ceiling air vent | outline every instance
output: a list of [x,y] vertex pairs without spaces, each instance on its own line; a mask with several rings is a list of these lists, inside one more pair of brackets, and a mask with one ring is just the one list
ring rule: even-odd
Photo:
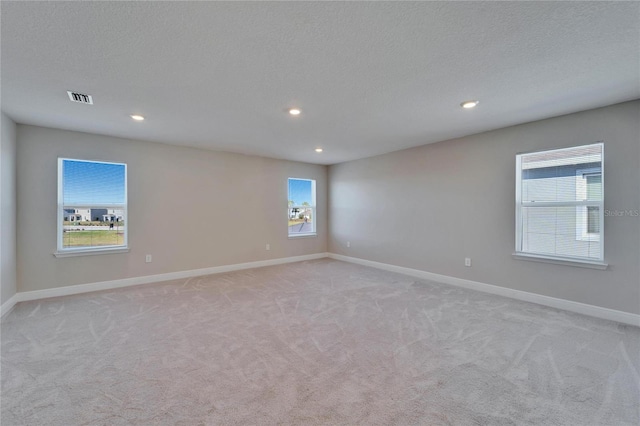
[[71,101],[80,103],[93,105],[93,101],[91,95],[82,94],[77,92],[67,91],[69,97]]

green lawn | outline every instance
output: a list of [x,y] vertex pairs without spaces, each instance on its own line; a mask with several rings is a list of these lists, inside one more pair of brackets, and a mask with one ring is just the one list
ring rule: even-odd
[[[304,219],[289,219],[288,226],[292,226],[298,224],[304,223]],[[310,223],[313,221],[309,220],[308,223]]]
[[68,226],[66,225],[85,226],[107,226],[111,224],[112,223],[117,226],[122,226],[124,225],[124,221],[113,222],[91,221],[63,221],[63,225]]
[[63,233],[63,247],[73,247],[96,246],[121,245],[124,244],[124,231],[119,232],[116,230],[95,230],[93,231],[68,231]]

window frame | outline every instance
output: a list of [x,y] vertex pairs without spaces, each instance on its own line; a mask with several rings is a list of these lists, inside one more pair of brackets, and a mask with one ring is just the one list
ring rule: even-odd
[[[516,154],[516,163],[515,232],[515,251],[512,257],[522,260],[531,260],[559,264],[586,267],[597,269],[605,269],[609,266],[604,261],[604,152],[604,143],[600,141],[588,144],[556,149],[550,149],[520,153]],[[578,148],[591,146],[600,145],[600,170],[602,195],[600,200],[586,200],[586,185],[585,189],[584,200],[539,202],[531,201],[526,202],[522,200],[522,157],[531,154],[538,154],[548,152],[570,151]],[[599,243],[600,258],[577,256],[564,256],[523,251],[523,219],[522,215],[523,207],[569,207],[576,206],[576,241],[595,241]],[[582,223],[578,223],[579,209],[584,209],[585,213],[584,218],[588,220],[586,213],[589,206],[599,207],[600,214],[599,221],[600,231],[598,235],[588,235],[587,230],[587,222],[584,222],[585,239],[582,238]],[[578,172],[587,170],[591,171],[597,169],[578,169],[576,173],[576,183],[578,178],[582,179],[582,175],[578,176]],[[576,185],[576,193],[579,187]]]
[[[288,238],[292,238],[317,237],[317,194],[316,190],[317,184],[316,179],[304,178],[288,177],[286,183],[287,181],[287,232]],[[311,182],[312,200],[312,204],[309,206],[305,206],[301,204],[289,205],[288,202],[290,199],[290,180],[298,180]],[[291,233],[288,225],[288,221],[290,218],[290,211],[297,208],[298,209],[311,209],[312,215],[312,231],[303,233]]]
[[602,187],[603,183],[603,169],[601,164],[600,170],[592,168],[588,169],[580,169],[576,170],[576,195],[577,199],[584,199],[590,203],[576,207],[576,240],[581,241],[600,241],[601,233],[589,233],[588,230],[589,217],[588,212],[589,207],[598,207],[600,212],[599,219],[599,229],[602,230],[604,218],[603,201],[588,200],[588,176],[600,175]]
[[[62,157],[58,157],[57,178],[57,222],[56,229],[57,237],[56,250],[53,256],[60,257],[64,257],[105,254],[129,252],[128,239],[128,232],[129,228],[128,215],[128,168],[127,163],[90,160]],[[84,204],[80,205],[76,204],[64,204],[64,161],[70,161],[87,163],[108,164],[124,166],[124,204]],[[64,247],[63,240],[65,209],[72,209],[76,209],[80,208],[97,209],[121,209],[123,212],[122,217],[125,224],[124,229],[123,244],[119,245],[92,246],[72,247]]]

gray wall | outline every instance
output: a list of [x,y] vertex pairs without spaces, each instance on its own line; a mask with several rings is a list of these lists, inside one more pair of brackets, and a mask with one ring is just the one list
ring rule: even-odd
[[[517,126],[332,166],[329,170],[330,206],[329,252],[436,273],[638,314],[640,309],[640,216],[612,216],[604,218],[605,259],[611,266],[605,271],[512,259],[515,243],[515,157],[516,153],[581,145],[604,140],[605,210],[640,210],[640,102],[636,101]],[[472,268],[464,267],[464,257],[472,257]]]
[[[315,165],[181,147],[24,125],[17,126],[18,239],[18,291],[27,291],[247,262],[325,252],[327,229],[327,167]],[[57,157],[123,162],[128,163],[129,253],[61,258],[53,257],[56,246]],[[287,177],[317,179],[318,236],[295,239],[287,238]],[[145,254],[153,254],[153,263],[145,263]],[[270,251],[264,250],[267,243],[272,247]]]
[[2,112],[1,117],[0,162],[0,304],[4,304],[9,299],[16,294],[16,124]]

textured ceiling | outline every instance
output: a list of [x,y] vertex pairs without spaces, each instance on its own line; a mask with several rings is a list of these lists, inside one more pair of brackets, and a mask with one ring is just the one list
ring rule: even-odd
[[[1,82],[3,110],[17,122],[109,135],[267,156],[323,164],[332,164],[507,126],[640,98],[640,3],[632,2],[151,2],[1,2]],[[69,102],[67,89],[94,95],[93,107]],[[461,110],[460,101],[479,98],[481,104],[474,110]],[[299,106],[303,113],[295,119],[284,112],[290,106]],[[142,124],[128,118],[134,112],[148,117]],[[320,145],[325,151],[319,155],[313,150]]]

